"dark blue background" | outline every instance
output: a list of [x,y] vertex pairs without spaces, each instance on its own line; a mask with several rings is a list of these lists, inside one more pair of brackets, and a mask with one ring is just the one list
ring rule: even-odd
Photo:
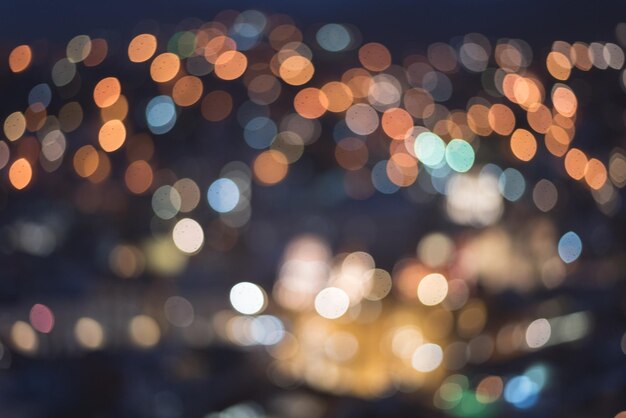
[[559,39],[592,41],[613,39],[615,24],[626,19],[626,2],[622,0],[550,0],[438,0],[434,1],[412,0],[320,0],[313,1],[297,0],[163,0],[141,1],[126,0],[88,1],[66,0],[59,1],[43,0],[1,0],[0,5],[0,36],[5,40],[28,41],[37,38],[65,39],[78,33],[91,33],[100,29],[131,30],[139,20],[153,18],[165,23],[175,23],[186,16],[207,20],[220,10],[253,8],[270,12],[286,13],[294,17],[298,23],[305,26],[311,23],[333,21],[353,23],[361,27],[366,36],[366,40],[375,39],[387,42],[425,42],[448,39],[452,36],[478,31],[494,37],[520,37],[532,43]]

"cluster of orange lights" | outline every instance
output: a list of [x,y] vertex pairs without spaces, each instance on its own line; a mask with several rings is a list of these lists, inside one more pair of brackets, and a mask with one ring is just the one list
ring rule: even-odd
[[[198,29],[181,35],[178,46],[159,53],[159,40],[151,33],[140,33],[130,41],[126,50],[129,61],[136,64],[148,63],[149,78],[181,108],[199,107],[201,115],[209,122],[221,122],[232,113],[234,105],[232,95],[223,89],[206,92],[203,76],[210,72],[219,79],[229,81],[242,78],[252,102],[265,106],[274,103],[282,95],[284,84],[298,88],[292,100],[293,109],[302,118],[316,120],[328,113],[344,115],[347,127],[357,136],[373,136],[367,143],[351,137],[337,138],[335,161],[347,171],[346,184],[362,184],[360,193],[346,189],[349,195],[367,197],[370,193],[368,162],[383,149],[387,156],[386,170],[388,179],[398,187],[408,187],[417,180],[418,160],[414,150],[416,136],[430,130],[447,142],[460,137],[477,148],[476,138],[497,135],[508,138],[512,155],[521,162],[531,161],[538,151],[541,137],[548,152],[564,161],[565,171],[572,179],[584,181],[591,189],[601,189],[609,178],[605,164],[572,147],[578,110],[578,97],[566,83],[574,70],[588,71],[592,68],[622,68],[624,52],[615,44],[555,42],[545,60],[546,71],[556,81],[550,88],[528,69],[532,53],[524,42],[498,42],[493,51],[496,68],[489,88],[511,103],[493,103],[482,96],[469,99],[466,110],[446,108],[443,104],[453,92],[448,76],[457,72],[462,63],[471,73],[485,71],[492,46],[482,35],[470,34],[458,52],[445,42],[431,45],[426,56],[412,55],[405,58],[402,66],[395,65],[388,47],[374,41],[359,47],[356,56],[360,65],[347,70],[336,80],[327,81],[319,87],[313,86],[316,73],[312,49],[304,43],[302,32],[283,16],[268,28],[264,27],[267,43],[261,42],[248,52],[239,48],[235,39],[227,34],[234,17],[226,13],[223,20],[206,23]],[[82,146],[74,152],[73,164],[77,175],[99,182],[108,177],[111,163],[107,155],[122,148],[133,133],[126,122],[130,104],[117,77],[103,77],[93,87],[93,100],[100,113],[102,124],[98,129],[97,144]],[[83,104],[70,101],[62,107],[56,116],[48,114],[47,105],[33,103],[23,112],[14,112],[5,118],[3,132],[10,143],[25,138],[17,146],[9,171],[9,181],[17,189],[26,188],[33,178],[38,144],[25,133],[49,130],[51,116],[62,133],[68,133],[78,128],[83,120]],[[282,143],[260,153],[251,165],[255,180],[264,185],[276,184],[286,177],[289,165],[299,158],[306,139],[295,140],[282,131]],[[53,78],[59,88],[70,83],[78,63],[92,68],[107,58],[109,46],[106,40],[80,35],[68,42],[65,58],[54,65]],[[125,179],[128,187],[134,194],[149,190],[147,169],[131,159]],[[25,72],[33,62],[33,49],[28,45],[19,45],[8,56],[9,69],[15,73]],[[190,70],[186,59],[202,57],[204,72]],[[378,131],[390,139],[385,145],[375,138]],[[50,162],[44,169],[51,172],[56,166]],[[527,126],[522,126],[524,112]],[[422,121],[423,126],[416,125],[416,119]],[[292,149],[289,155],[282,146]]]

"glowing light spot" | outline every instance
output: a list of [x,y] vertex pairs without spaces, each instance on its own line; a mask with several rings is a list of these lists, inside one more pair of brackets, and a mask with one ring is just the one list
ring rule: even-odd
[[569,231],[562,236],[559,241],[558,246],[558,252],[560,257],[564,262],[569,264],[573,262],[579,258],[582,252],[582,241],[576,233]]
[[321,90],[325,95],[327,99],[327,109],[332,112],[342,112],[348,109],[353,104],[353,96],[352,92],[348,86],[341,82],[329,82],[324,85]]
[[374,132],[379,127],[379,118],[375,109],[368,105],[363,103],[358,103],[349,108],[346,113],[346,124],[350,130],[358,135],[368,135]]
[[320,291],[315,298],[315,302],[314,303],[316,312],[321,316],[328,319],[336,319],[344,315],[348,310],[350,302],[349,296],[341,289],[334,287],[329,287]]
[[82,122],[83,117],[83,113],[81,105],[77,102],[69,102],[62,107],[59,111],[58,117],[61,129],[62,130],[67,133],[75,130],[79,127]]
[[457,58],[455,50],[449,45],[445,43],[438,42],[430,45],[427,52],[428,59],[437,70],[444,72],[453,72],[457,67]]
[[400,187],[407,187],[414,183],[417,178],[418,170],[417,162],[415,158],[406,153],[400,152],[393,154],[387,162],[386,171],[387,176],[391,182]]
[[417,249],[417,254],[419,258],[423,263],[432,268],[438,268],[447,265],[450,261],[454,253],[454,244],[451,238],[441,233],[431,233],[420,240]]
[[124,144],[126,137],[126,129],[122,121],[114,119],[105,123],[101,128],[99,132],[99,143],[103,150],[107,152],[112,152],[120,148]]
[[157,323],[152,317],[145,315],[138,315],[133,317],[129,325],[129,333],[132,341],[138,346],[142,348],[150,348],[156,345],[159,341],[161,336],[161,332]]
[[260,12],[253,10],[246,10],[238,16],[232,29],[233,37],[236,41],[239,48],[246,50],[252,48],[257,44],[259,36],[261,35],[267,24],[267,18]]
[[542,178],[535,186],[533,190],[533,200],[538,209],[543,212],[547,212],[553,208],[556,204],[558,199],[558,192],[555,185],[548,180]]
[[391,138],[395,140],[403,140],[407,137],[407,133],[413,128],[413,120],[410,114],[406,110],[398,108],[392,108],[386,110],[383,114],[381,123],[384,132]]
[[386,271],[382,269],[371,269],[364,274],[367,279],[367,285],[368,289],[365,298],[369,300],[381,300],[387,296],[391,290],[392,286],[392,280],[390,274]]
[[515,126],[515,117],[513,113],[510,108],[502,104],[494,104],[489,110],[488,117],[488,121],[491,128],[495,132],[501,135],[505,136],[511,134]]
[[121,92],[121,85],[118,79],[114,77],[108,77],[99,81],[95,87],[93,94],[94,100],[97,106],[101,108],[105,108],[113,105],[119,99]]
[[417,136],[414,145],[414,152],[418,159],[425,165],[431,167],[437,166],[442,162],[445,157],[446,151],[446,146],[443,140],[436,134],[429,132],[423,132]]
[[199,101],[203,92],[203,86],[202,82],[198,77],[192,76],[184,76],[177,80],[172,91],[172,97],[175,103],[180,106],[189,106],[193,105]]
[[236,43],[233,39],[226,36],[220,35],[222,36],[217,36],[212,39],[205,45],[204,52],[204,56],[207,61],[212,64],[215,64],[219,56],[223,53],[227,51],[234,51],[236,48]]
[[439,304],[446,298],[448,291],[448,283],[445,277],[438,273],[432,273],[423,277],[418,286],[417,295],[421,303],[427,306],[433,306]]
[[[512,101],[519,104],[523,109],[528,109],[539,104],[543,99],[543,90],[540,84],[535,80],[531,78],[517,77],[513,85],[513,93]],[[512,75],[510,74],[505,77],[505,81]]]
[[97,66],[103,62],[106,57],[108,53],[108,44],[106,40],[101,38],[91,39],[90,51],[88,55],[83,59],[83,64],[88,67],[93,67]]
[[39,342],[37,335],[31,326],[27,323],[23,321],[17,321],[12,325],[10,336],[15,348],[25,353],[32,353],[37,350]]
[[236,184],[233,180],[226,178],[220,178],[212,183],[209,188],[207,194],[208,201],[211,207],[217,212],[224,213],[232,211],[237,205],[240,199],[240,191]]
[[573,64],[579,69],[583,71],[589,71],[593,65],[591,61],[590,53],[588,45],[584,43],[580,42],[575,42],[570,51],[570,57]]
[[14,161],[9,170],[9,179],[13,187],[19,190],[24,189],[30,182],[32,178],[33,173],[31,165],[25,158],[21,158],[15,161]]
[[218,56],[216,61],[214,70],[216,75],[223,80],[233,80],[240,77],[245,71],[247,67],[247,59],[244,54],[238,51],[226,51]]
[[388,49],[383,45],[379,43],[369,43],[362,46],[359,50],[358,56],[360,61],[364,68],[369,69],[367,70],[378,72],[383,71],[391,65],[391,55]]
[[179,250],[188,254],[194,254],[198,252],[204,243],[204,234],[202,228],[199,223],[192,219],[188,218],[184,218],[176,223],[172,233],[174,243]]
[[103,109],[102,108],[100,112],[102,121],[107,122],[114,119],[124,120],[128,113],[128,101],[124,95],[120,95],[118,99],[113,105]]
[[561,84],[557,86],[553,89],[552,96],[552,100],[555,110],[564,116],[568,117],[572,117],[576,113],[578,104],[577,99],[572,90],[568,87]]
[[350,33],[348,31],[344,26],[337,24],[326,24],[319,29],[316,34],[316,39],[321,48],[330,52],[336,52],[344,50],[350,45],[351,39]]
[[533,348],[538,348],[543,346],[549,341],[551,333],[551,327],[549,321],[543,318],[541,318],[534,321],[527,327],[525,336],[528,347]]
[[504,390],[504,399],[508,402],[519,408],[524,409],[532,406],[536,402],[539,389],[536,383],[534,382],[526,376],[516,376],[507,383]]
[[48,84],[44,83],[40,83],[32,88],[28,96],[28,101],[30,108],[37,112],[39,112],[44,109],[48,107],[51,101],[52,97],[52,92]]
[[264,105],[268,105],[274,102],[279,98],[282,88],[280,81],[272,75],[266,74],[262,74],[253,78],[248,85],[248,95],[251,101],[257,104]]
[[31,309],[29,317],[30,322],[34,329],[40,332],[45,333],[49,333],[53,329],[55,322],[55,318],[53,312],[46,306],[42,304],[35,304]]
[[306,83],[313,77],[314,71],[314,66],[308,58],[299,55],[295,55],[288,58],[280,65],[279,72],[281,78],[288,84],[298,86]]
[[473,166],[475,158],[475,154],[471,145],[467,142],[461,139],[452,139],[447,145],[445,151],[445,156],[448,166],[454,170],[461,173],[469,171]]
[[551,125],[553,120],[552,115],[550,111],[545,105],[541,104],[535,104],[530,107],[527,112],[527,119],[529,124],[532,129],[538,133],[547,133]]
[[389,164],[389,160],[383,160],[376,163],[371,172],[371,181],[373,186],[380,192],[386,194],[393,194],[399,190],[399,186],[393,182],[391,180],[388,174],[388,170],[387,168]]
[[94,173],[88,177],[89,181],[95,184],[103,181],[109,177],[111,170],[111,164],[110,160],[105,152],[98,151],[98,159],[99,163]]
[[9,55],[9,67],[12,72],[17,73],[25,71],[30,65],[32,60],[32,51],[29,45],[19,45],[13,49]]
[[26,110],[24,114],[26,121],[26,129],[32,132],[38,131],[45,125],[47,116],[47,112],[45,108],[40,105],[35,106],[29,106]]
[[[342,76],[342,81],[350,88],[352,93],[355,98],[364,98],[368,96],[370,88],[372,84],[372,78],[368,71],[361,68],[353,68],[346,71]],[[411,111],[407,104],[407,110]]]
[[583,178],[585,174],[585,170],[587,166],[588,160],[584,152],[576,148],[572,148],[572,149],[568,151],[564,160],[565,168],[568,174],[574,179],[579,180]]
[[[489,112],[489,108],[481,104],[474,104],[468,109],[467,118],[467,123],[469,127],[475,134],[483,136],[487,136],[492,133],[492,129],[489,123],[488,116]],[[434,108],[434,104],[429,107]],[[406,97],[405,100],[406,103]]]
[[18,111],[10,114],[5,120],[3,128],[5,135],[9,141],[14,141],[20,138],[24,134],[26,127],[26,119],[22,113]]
[[152,98],[146,108],[146,118],[150,131],[156,134],[163,134],[169,132],[174,126],[176,122],[176,109],[173,101],[170,96],[163,95]]
[[152,199],[152,207],[156,216],[162,219],[171,219],[178,214],[181,206],[181,199],[180,195],[176,189],[168,185],[165,185],[158,188],[154,193]]
[[286,334],[285,335],[284,325],[280,319],[271,315],[260,315],[252,320],[250,327],[250,333],[252,338],[256,343],[268,346],[277,344],[282,341]]
[[92,42],[90,37],[86,35],[78,35],[70,40],[67,45],[66,50],[66,55],[69,61],[75,63],[81,62],[85,60],[89,55],[91,51],[92,47]]
[[462,64],[469,70],[477,73],[482,72],[486,69],[489,59],[489,52],[483,47],[482,43],[471,42],[472,39],[466,39],[466,40],[461,47],[459,57]]
[[594,158],[590,158],[586,165],[584,178],[589,187],[595,190],[600,190],[607,180],[607,172],[606,168],[602,162]]
[[173,186],[177,190],[181,197],[181,203],[180,212],[186,213],[191,211],[196,208],[200,200],[201,195],[200,190],[197,184],[193,180],[186,178],[184,178],[177,181]]
[[288,160],[282,152],[275,150],[270,150],[260,153],[255,159],[253,165],[253,171],[255,178],[255,180],[264,185],[273,185],[282,181],[286,176],[288,172]]
[[65,58],[63,58],[55,63],[52,69],[52,79],[54,84],[58,87],[66,86],[71,83],[74,78],[76,74],[76,65]]
[[253,315],[262,311],[266,305],[266,296],[264,291],[260,287],[253,283],[247,282],[240,282],[232,287],[230,294],[230,302],[234,309],[243,314],[248,315]]
[[140,34],[133,38],[129,44],[128,49],[128,55],[131,62],[139,63],[144,62],[148,60],[153,56],[156,51],[157,47],[157,40],[155,36],[151,34]]
[[167,52],[169,53],[163,53],[154,58],[150,67],[150,73],[153,80],[159,83],[164,83],[173,79],[178,73],[180,69],[180,60],[177,55]]
[[510,146],[513,153],[520,161],[530,161],[535,156],[537,149],[537,143],[533,134],[527,130],[523,129],[516,129],[513,133],[510,140]]
[[418,347],[413,354],[411,363],[414,369],[420,372],[425,373],[433,371],[439,367],[443,360],[443,350],[439,345],[431,343],[427,343]]
[[275,50],[280,50],[284,46],[289,43],[294,42],[302,42],[302,34],[299,29],[292,24],[282,24],[273,29],[268,36],[270,44]]
[[609,162],[609,175],[613,183],[618,187],[623,188],[626,184],[626,156],[623,152],[619,151],[612,152]]
[[553,125],[548,128],[545,137],[545,145],[549,152],[558,157],[562,157],[567,152],[571,138],[570,134],[564,129],[557,125]]
[[345,169],[352,171],[360,169],[367,163],[369,152],[364,142],[357,138],[349,137],[340,140],[335,149],[335,157],[339,165]]
[[489,376],[481,380],[476,389],[476,397],[478,401],[485,404],[495,402],[502,395],[503,387],[504,387],[503,382],[501,378],[497,376]]
[[499,178],[498,185],[499,190],[503,197],[511,202],[519,200],[525,191],[525,181],[523,175],[517,170],[512,168],[508,168],[503,171]]
[[10,151],[9,147],[6,142],[2,141],[0,141],[0,170],[6,166],[9,161],[10,157]]
[[151,185],[153,180],[153,170],[147,162],[143,160],[139,160],[131,163],[128,167],[125,173],[125,181],[126,185],[131,192],[135,194],[141,194],[147,191]]
[[294,108],[299,115],[308,119],[315,119],[320,117],[327,111],[329,104],[329,100],[325,93],[321,90],[312,87],[310,88],[306,88],[298,92],[294,98]]
[[145,262],[143,254],[137,247],[130,245],[119,244],[112,249],[109,255],[109,266],[114,273],[120,277],[128,279],[137,277],[144,271]]
[[549,72],[555,79],[564,81],[568,79],[571,73],[572,65],[568,57],[559,52],[553,51],[548,54],[546,61],[546,66]]
[[104,340],[104,332],[101,325],[95,320],[88,317],[82,317],[76,322],[74,329],[74,334],[76,339],[81,346],[87,349],[94,350],[102,347]]

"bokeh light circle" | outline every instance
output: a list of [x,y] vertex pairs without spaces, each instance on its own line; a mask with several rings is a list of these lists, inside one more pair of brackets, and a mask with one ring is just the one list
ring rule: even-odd
[[561,259],[566,263],[571,263],[577,260],[580,256],[582,252],[582,242],[578,235],[574,231],[569,231],[562,236],[559,241],[558,246],[558,252]]
[[220,178],[212,183],[208,190],[207,195],[208,201],[211,207],[217,212],[224,213],[232,211],[237,205],[240,199],[240,191],[236,183],[232,180],[228,178]]
[[470,170],[474,164],[475,156],[474,150],[470,144],[464,140],[460,139],[453,139],[447,144],[445,154],[446,161],[449,167],[458,172],[464,173]]

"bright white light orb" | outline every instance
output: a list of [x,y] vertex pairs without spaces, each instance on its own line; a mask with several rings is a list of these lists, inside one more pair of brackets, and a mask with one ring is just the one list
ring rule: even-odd
[[192,219],[188,218],[184,218],[177,222],[173,230],[172,235],[174,243],[179,250],[188,254],[193,254],[200,250],[204,242],[204,234],[202,228],[199,223]]
[[436,369],[442,363],[443,357],[443,350],[438,344],[428,343],[422,345],[415,350],[412,357],[412,364],[413,368],[420,372],[430,372]]
[[230,302],[234,309],[243,314],[248,315],[253,315],[262,311],[266,304],[266,298],[265,293],[258,285],[248,282],[242,282],[233,286],[230,293]]
[[349,307],[350,300],[346,292],[341,289],[334,287],[330,287],[322,290],[318,293],[315,299],[315,308],[318,314],[323,317],[329,319],[337,319],[346,313]]

